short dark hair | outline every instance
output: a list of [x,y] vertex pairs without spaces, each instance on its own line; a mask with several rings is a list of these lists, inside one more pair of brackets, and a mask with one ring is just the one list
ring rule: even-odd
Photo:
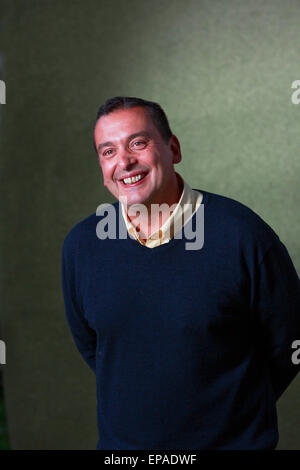
[[[150,115],[152,119],[154,124],[159,132],[163,140],[168,143],[172,135],[172,131],[171,131],[167,117],[164,111],[158,103],[145,100],[140,98],[132,97],[117,96],[112,98],[107,99],[106,101],[98,110],[94,127],[94,131],[97,123],[99,119],[103,116],[107,115],[114,111],[118,109],[127,109],[135,107],[142,107],[146,108]],[[94,148],[97,154],[98,154],[94,138],[94,132],[93,134],[93,138]]]

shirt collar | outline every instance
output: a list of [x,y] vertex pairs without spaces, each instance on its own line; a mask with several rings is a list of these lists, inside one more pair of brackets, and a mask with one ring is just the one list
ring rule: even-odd
[[133,224],[130,221],[125,211],[125,207],[122,203],[122,213],[128,233],[134,237],[138,242],[150,248],[169,242],[190,218],[200,205],[202,198],[202,194],[198,191],[193,190],[183,178],[176,171],[175,173],[178,181],[183,190],[180,198],[172,214],[160,228],[158,231],[152,233],[148,239],[141,239]]

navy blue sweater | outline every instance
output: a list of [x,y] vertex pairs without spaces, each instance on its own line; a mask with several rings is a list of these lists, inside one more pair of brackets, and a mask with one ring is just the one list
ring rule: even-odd
[[[201,190],[204,196],[204,246],[198,250],[185,250],[185,235],[150,250],[132,238],[100,240],[96,234],[96,227],[102,217],[93,214],[77,224],[66,237],[63,245],[62,278],[66,317],[77,348],[85,361],[96,374],[99,439],[97,449],[199,450],[204,449],[274,449],[278,441],[276,401],[296,375],[300,367],[292,362],[292,342],[300,338],[300,282],[287,250],[273,230],[253,211],[235,200]],[[196,230],[194,215],[190,222]],[[120,208],[116,201],[117,221]]]

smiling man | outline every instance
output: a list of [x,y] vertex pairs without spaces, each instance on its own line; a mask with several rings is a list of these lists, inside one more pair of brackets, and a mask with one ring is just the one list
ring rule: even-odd
[[[273,230],[252,210],[235,200],[200,189],[192,189],[173,166],[181,161],[180,142],[171,131],[165,113],[158,104],[137,98],[116,97],[108,100],[98,111],[94,132],[94,144],[102,171],[104,184],[118,201],[113,204],[117,224],[123,224],[129,237],[99,239],[96,232],[99,216],[94,213],[76,225],[64,240],[62,261],[62,280],[67,321],[79,352],[96,375],[97,389],[99,439],[97,449],[199,450],[204,449],[274,449],[278,441],[276,402],[299,371],[299,365],[292,361],[293,345],[300,336],[300,282],[287,250]],[[186,250],[186,231],[188,226],[205,231],[205,242],[200,249]],[[205,207],[205,225],[200,228],[198,214]],[[131,209],[140,208],[139,216]]]
[[99,156],[104,179],[104,184],[118,200],[121,196],[126,196],[129,204],[142,203],[148,206],[152,203],[165,203],[171,204],[178,202],[181,192],[174,171],[173,165],[181,160],[180,146],[178,140],[174,135],[170,135],[167,142],[163,139],[148,112],[143,107],[132,107],[134,108],[116,110],[98,120],[95,127],[95,140]]
[[[144,107],[133,107],[128,109],[120,109],[106,115],[97,121],[95,128],[95,140],[103,174],[104,184],[117,199],[125,198],[128,207],[135,204],[144,204],[148,210],[146,220],[141,221],[140,232],[148,237],[155,227],[151,227],[151,204],[164,204],[170,206],[179,201],[182,191],[182,187],[175,174],[173,165],[181,160],[180,144],[177,138],[171,134],[164,140],[160,134],[151,117]],[[152,223],[163,224],[170,215],[167,209],[161,213],[161,219]]]

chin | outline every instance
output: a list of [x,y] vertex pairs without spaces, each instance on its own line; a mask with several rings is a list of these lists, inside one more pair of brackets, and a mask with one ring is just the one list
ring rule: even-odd
[[144,204],[145,203],[144,199],[134,198],[127,198],[127,205],[128,207],[132,205],[140,204]]

